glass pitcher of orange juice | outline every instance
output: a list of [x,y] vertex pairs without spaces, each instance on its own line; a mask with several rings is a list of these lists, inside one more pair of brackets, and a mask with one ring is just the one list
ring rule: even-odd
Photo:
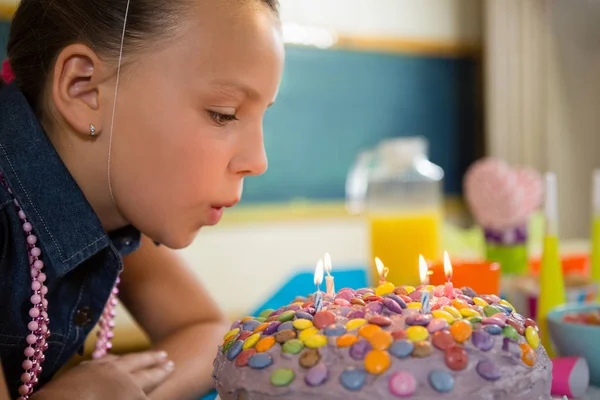
[[442,188],[443,170],[428,160],[428,142],[423,137],[406,137],[385,140],[375,148],[360,153],[350,171],[346,183],[347,207],[349,212],[355,214],[360,213],[366,217],[370,231],[372,284],[379,280],[374,261],[375,257],[380,258],[389,270],[386,280],[398,285],[420,285],[418,259],[420,254],[431,261],[440,257],[440,240],[443,217],[443,193]]

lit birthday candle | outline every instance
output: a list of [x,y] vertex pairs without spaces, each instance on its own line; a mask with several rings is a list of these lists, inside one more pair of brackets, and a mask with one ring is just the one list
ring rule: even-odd
[[320,289],[320,285],[323,279],[323,261],[321,258],[317,263],[317,264],[314,276],[314,282],[316,289],[314,296],[314,302],[315,312],[321,311],[323,304],[323,295]]
[[381,296],[392,293],[395,289],[395,286],[390,282],[385,281],[388,273],[389,273],[389,268],[385,267],[383,263],[379,258],[375,258],[376,267],[378,272],[379,278],[379,284],[376,289],[375,293],[377,296]]
[[326,284],[326,292],[327,296],[335,297],[335,293],[334,278],[331,274],[332,264],[331,258],[329,253],[326,253],[324,257],[324,267],[326,274],[327,274],[325,278]]
[[444,296],[450,299],[454,299],[454,290],[453,285],[451,281],[453,272],[451,263],[450,258],[447,252],[444,252],[444,272],[447,279],[444,288]]
[[430,301],[430,291],[426,287],[429,283],[428,270],[428,266],[423,256],[421,254],[419,257],[419,271],[421,283],[424,287],[421,291],[421,298],[420,298],[422,311],[423,315],[431,312]]

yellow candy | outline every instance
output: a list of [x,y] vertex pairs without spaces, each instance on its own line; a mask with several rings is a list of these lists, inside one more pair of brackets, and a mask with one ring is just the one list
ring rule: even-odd
[[427,329],[425,327],[421,326],[409,326],[405,331],[408,339],[414,342],[417,342],[425,340],[429,337],[429,333]]
[[525,334],[527,341],[529,344],[533,349],[537,349],[539,347],[540,341],[539,335],[537,331],[533,326],[530,326],[526,328]]
[[459,310],[463,318],[469,318],[475,316],[480,316],[480,314],[476,311],[472,309],[467,308],[463,308]]
[[484,307],[489,305],[486,301],[478,297],[474,297],[473,300],[474,303],[479,306]]
[[240,329],[238,328],[234,328],[236,329],[233,329],[224,335],[224,341],[225,341],[231,337],[238,334],[240,331]]
[[419,302],[412,302],[407,304],[407,307],[410,308],[420,309],[422,306],[423,305]]
[[313,327],[305,329],[298,334],[298,339],[299,339],[303,342],[309,337],[317,334],[320,331],[315,327],[313,325]]
[[440,309],[432,311],[432,316],[435,318],[440,318],[445,320],[449,323],[447,324],[452,324],[455,320],[454,316],[448,312]]
[[507,301],[503,299],[501,300],[500,300],[499,304],[509,307],[514,311],[515,309],[513,305]]
[[312,321],[305,319],[297,319],[293,321],[293,327],[298,330],[304,330],[314,326],[313,325]]
[[304,345],[310,348],[318,348],[326,345],[327,343],[327,337],[323,335],[315,335],[317,334],[306,337],[303,341]]
[[412,286],[405,286],[405,289],[408,294],[412,293],[411,292],[415,291],[415,288]]
[[395,286],[390,282],[384,282],[377,287],[375,293],[378,296],[383,296],[390,293],[394,292],[395,288]]
[[450,306],[444,306],[443,305],[442,310],[446,311],[451,314],[454,318],[459,319],[463,318],[462,317],[462,316],[458,310],[454,307]]
[[348,331],[354,330],[358,328],[367,323],[367,321],[366,319],[358,318],[357,319],[353,319],[347,322],[345,326]]
[[245,350],[249,349],[255,346],[259,340],[261,336],[259,332],[248,337],[244,342],[241,349]]

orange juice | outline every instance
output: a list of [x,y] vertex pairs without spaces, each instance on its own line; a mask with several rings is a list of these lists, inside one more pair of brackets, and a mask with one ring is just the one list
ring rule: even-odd
[[441,211],[431,210],[433,211],[423,211],[392,214],[377,214],[369,215],[369,219],[371,242],[372,282],[378,282],[378,276],[373,259],[378,256],[389,270],[386,280],[396,285],[420,285],[418,261],[420,253],[428,260],[438,259],[440,254],[440,241],[442,218]]

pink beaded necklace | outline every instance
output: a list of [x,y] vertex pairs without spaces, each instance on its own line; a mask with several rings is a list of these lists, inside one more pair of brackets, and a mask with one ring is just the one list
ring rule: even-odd
[[[33,233],[33,228],[1,172],[0,173],[0,180],[12,197],[19,216],[26,239],[29,257],[32,295],[30,299],[32,307],[29,311],[30,321],[27,326],[30,333],[26,339],[28,346],[24,351],[25,359],[22,364],[24,372],[21,376],[21,385],[18,390],[21,396],[16,400],[28,400],[39,381],[38,377],[42,372],[42,365],[45,359],[44,353],[48,348],[47,340],[50,335],[48,309],[48,301],[45,297],[49,289],[44,284],[46,276],[43,270],[44,264],[41,258],[41,249],[36,246],[37,238]],[[120,280],[118,277],[99,321],[99,330],[97,334],[98,339],[92,357],[96,359],[103,357],[112,346],[111,340],[114,335],[113,329],[115,325],[114,317],[116,313],[115,308],[118,303],[118,285]]]

